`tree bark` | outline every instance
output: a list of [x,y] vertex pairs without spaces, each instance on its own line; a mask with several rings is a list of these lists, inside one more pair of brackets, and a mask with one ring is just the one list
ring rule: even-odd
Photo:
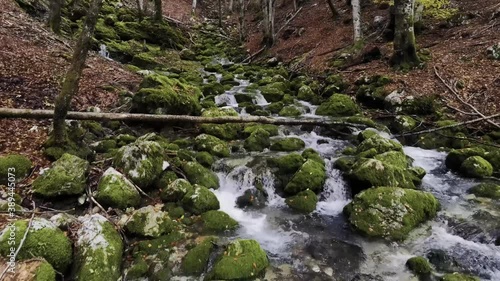
[[161,22],[163,18],[162,7],[162,0],[154,0],[155,6],[155,13],[154,20],[158,22]]
[[416,47],[414,29],[414,0],[395,0],[395,19],[394,42],[394,53],[391,61],[393,65],[400,66],[406,68],[418,65],[420,61],[416,52]]
[[50,9],[48,23],[49,26],[52,31],[57,34],[60,34],[61,20],[61,13],[62,7],[64,3],[64,0],[51,0],[50,5]]
[[271,47],[274,43],[275,39],[274,28],[274,0],[262,0],[262,10],[264,14],[264,37],[263,39],[264,43],[267,47]]
[[[333,0],[326,0],[327,3],[332,13],[333,19],[336,20],[338,18],[339,14],[339,13],[335,6],[334,5]],[[294,9],[297,10],[296,4],[296,0],[294,0]]]
[[233,8],[234,4],[233,0],[229,0],[229,2],[228,9],[231,14],[233,12]]
[[359,42],[362,38],[361,17],[361,11],[360,0],[353,0],[351,1],[352,7],[353,18],[354,38],[354,43],[355,43]]
[[78,91],[79,82],[85,63],[100,9],[102,4],[102,0],[93,0],[90,6],[76,45],[74,51],[70,68],[65,77],[63,82],[61,91],[55,101],[55,108],[53,118],[53,125],[54,129],[53,134],[53,139],[57,145],[64,145],[67,141],[65,120],[73,97]]
[[[204,124],[208,123],[215,124],[238,123],[256,123],[282,125],[300,125],[329,126],[336,125],[360,128],[366,128],[366,125],[358,124],[327,118],[310,118],[306,119],[290,118],[276,118],[260,116],[235,116],[213,117],[206,117],[182,115],[166,115],[144,114],[116,113],[73,112],[67,112],[67,118],[73,120],[117,121],[135,121],[155,123],[175,123],[182,122],[200,124]],[[0,108],[0,118],[18,118],[41,119],[51,118],[55,113],[51,110],[14,109],[10,108]]]
[[195,15],[196,11],[197,4],[197,0],[193,0],[192,3],[192,15]]
[[144,7],[143,2],[145,0],[136,0],[138,15],[139,22],[140,21],[142,21],[144,13]]
[[240,8],[239,22],[240,40],[242,42],[244,41],[246,36],[245,35],[245,1],[243,0],[239,0]]
[[219,27],[222,27],[222,5],[221,0],[218,0],[218,19]]

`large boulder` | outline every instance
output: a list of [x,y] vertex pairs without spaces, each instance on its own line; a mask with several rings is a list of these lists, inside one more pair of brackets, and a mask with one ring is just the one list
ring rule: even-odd
[[274,82],[261,87],[260,88],[261,93],[268,102],[277,102],[282,100],[284,95],[285,95],[286,85],[284,82]]
[[205,280],[246,280],[253,279],[260,275],[266,268],[269,264],[266,252],[260,247],[259,243],[254,240],[248,240],[240,239],[232,242],[228,245],[226,251],[218,257],[212,269],[207,276]]
[[[239,124],[229,123],[227,124],[205,124],[201,125],[201,129],[206,133],[217,137],[226,140],[232,140],[237,139],[243,127]],[[210,108],[203,111],[202,114],[203,117],[215,117],[234,116],[238,116],[238,113],[234,109],[230,108]]]
[[56,281],[56,273],[54,269],[48,262],[43,259],[32,259],[24,261],[18,261],[15,263],[15,267],[14,271],[7,271],[7,274],[3,277],[2,281]]
[[465,274],[457,273],[451,273],[447,274],[444,274],[446,275],[442,276],[440,281],[479,281],[481,280],[477,277]]
[[153,184],[163,171],[163,148],[156,142],[148,140],[151,135],[145,135],[134,142],[119,149],[116,154],[113,161],[113,166],[119,169],[133,182],[141,188],[146,188]]
[[86,161],[76,156],[69,154],[63,154],[62,157],[53,163],[51,168],[38,177],[33,183],[33,188],[34,194],[45,197],[51,197],[65,195],[77,195],[84,192],[86,185],[86,175],[89,165],[88,161]]
[[372,237],[382,237],[389,240],[402,240],[406,238],[410,231],[422,223],[435,217],[440,205],[437,199],[430,193],[426,192],[395,187],[378,187],[368,189],[356,195],[351,203],[350,203],[343,209],[353,227],[365,235]]
[[78,219],[81,225],[77,233],[77,240],[75,244],[76,249],[75,264],[75,280],[80,281],[118,280],[121,276],[121,267],[123,251],[123,243],[120,235],[111,223],[105,218],[98,214],[82,216]]
[[466,159],[462,163],[460,167],[460,171],[465,175],[469,177],[480,178],[487,177],[491,176],[493,172],[493,168],[491,164],[486,160],[480,156],[471,156]]
[[202,274],[207,266],[210,258],[210,255],[215,247],[215,243],[216,239],[213,237],[207,237],[194,247],[195,248],[190,249],[184,257],[181,265],[181,269],[184,274],[189,275],[194,275],[198,276]]
[[135,187],[133,183],[122,174],[111,167],[105,171],[100,180],[98,186],[96,196],[95,194],[96,200],[103,204],[103,205],[121,209],[125,209],[129,207],[137,207],[140,203],[141,197],[138,191]]
[[317,202],[318,202],[318,198],[316,194],[312,191],[308,189],[307,190],[299,192],[299,193],[294,196],[293,196],[286,198],[285,203],[291,208],[299,212],[304,213],[309,213],[313,212],[316,208]]
[[341,94],[334,94],[325,102],[324,102],[317,108],[316,113],[317,115],[332,116],[336,117],[347,116],[351,116],[356,114],[360,112],[360,108],[349,96]]
[[292,137],[287,137],[289,138],[284,138],[279,140],[275,142],[271,145],[270,149],[274,151],[294,151],[304,149],[305,145],[304,141],[298,138]]
[[198,215],[211,210],[217,210],[220,208],[220,204],[217,198],[214,193],[213,193],[207,188],[203,186],[198,185],[194,185],[194,189],[186,194],[182,201],[183,206],[188,210],[193,213]]
[[357,148],[357,153],[359,154],[367,151],[372,150],[376,152],[375,154],[379,154],[390,151],[402,151],[402,145],[397,142],[383,137],[377,134],[374,134],[361,142]]
[[165,201],[170,202],[176,202],[182,200],[186,194],[193,191],[193,187],[192,186],[187,180],[183,179],[176,179],[169,184],[165,188],[161,190],[160,194],[160,198]]
[[284,191],[289,194],[296,194],[302,191],[309,189],[314,192],[318,192],[322,190],[326,179],[326,170],[323,164],[313,160],[307,160],[301,167],[293,176],[285,187]]
[[239,225],[237,221],[232,218],[226,213],[222,211],[216,210],[211,210],[206,212],[201,215],[204,227],[204,231],[211,233],[219,233],[223,232],[227,230],[232,230],[236,229]]
[[[36,257],[43,258],[52,265],[53,268],[61,272],[65,272],[69,267],[72,262],[72,249],[71,242],[64,232],[58,228],[51,222],[42,218],[35,218],[33,221],[22,246],[17,256],[17,260],[24,260]],[[0,255],[4,257],[12,255],[11,247],[16,246],[16,248],[19,246],[28,227],[29,220],[18,220],[10,226],[6,226],[0,233]],[[11,237],[15,238],[12,241]],[[13,245],[11,241],[15,242]]]
[[217,176],[210,170],[204,167],[200,163],[193,161],[189,161],[191,162],[186,162],[182,163],[182,167],[181,167],[190,183],[194,184],[198,184],[208,188],[218,189],[219,185],[219,180]]
[[222,157],[227,157],[230,155],[230,151],[229,147],[227,143],[214,136],[206,134],[201,134],[195,138],[195,141],[194,145],[196,150],[202,151],[206,151],[215,156]]
[[158,237],[161,235],[170,233],[175,228],[175,224],[169,217],[167,212],[161,211],[161,207],[157,206],[148,206],[139,209],[135,211],[131,216],[126,225],[126,229],[131,233],[144,237]]
[[244,142],[244,147],[249,151],[261,151],[270,146],[270,136],[269,132],[261,128],[257,128],[257,129],[253,131],[250,135]]
[[0,158],[0,184],[8,185],[9,179],[9,174],[11,179],[10,182],[14,182],[14,181],[18,182],[25,178],[29,173],[31,169],[32,165],[31,161],[26,157],[22,155],[15,154],[11,154],[1,157]]
[[454,149],[449,152],[445,160],[445,166],[454,171],[459,171],[462,164],[466,159],[472,156],[479,156],[484,157],[486,153],[484,149],[477,147],[473,147],[475,148]]
[[500,185],[492,182],[490,183],[486,182],[488,183],[482,183],[475,186],[471,188],[468,192],[473,194],[479,197],[491,198],[492,199],[499,200],[500,198]]

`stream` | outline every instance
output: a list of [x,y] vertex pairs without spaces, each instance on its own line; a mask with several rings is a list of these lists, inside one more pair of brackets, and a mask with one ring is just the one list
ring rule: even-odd
[[[378,277],[388,281],[418,280],[404,267],[407,259],[417,254],[429,257],[429,253],[439,253],[451,259],[454,266],[478,276],[483,280],[500,280],[500,246],[495,246],[494,237],[477,225],[474,216],[482,207],[468,199],[466,190],[475,184],[474,180],[462,178],[448,171],[443,163],[447,153],[413,147],[404,147],[404,152],[414,159],[414,165],[424,168],[427,172],[421,188],[434,194],[441,201],[442,208],[437,217],[413,231],[408,239],[400,243],[367,239],[352,231],[342,213],[342,208],[351,201],[350,191],[339,170],[335,169],[333,163],[347,145],[347,141],[322,136],[316,131],[309,132],[301,131],[299,127],[289,127],[281,126],[279,136],[274,137],[294,136],[303,140],[308,148],[312,148],[319,152],[325,161],[328,177],[315,211],[309,215],[299,215],[292,212],[286,205],[283,198],[276,194],[273,184],[274,176],[268,168],[251,164],[254,158],[263,159],[283,154],[266,150],[260,153],[233,153],[230,158],[221,159],[212,166],[220,181],[220,188],[214,192],[221,203],[220,209],[239,222],[240,227],[232,238],[249,238],[257,240],[267,252],[273,266],[278,267],[284,264],[292,266],[293,276],[286,280],[350,280],[360,273]],[[263,187],[268,194],[265,207],[260,209],[241,209],[236,206],[236,199],[253,186],[256,178],[262,179]],[[215,101],[218,106],[232,107],[242,115],[246,115],[245,108],[239,108],[233,94],[244,93],[250,81],[235,79],[241,84],[216,97]],[[310,118],[323,118],[314,114],[316,107],[306,102],[300,101],[295,104],[303,108],[302,116]],[[264,107],[268,104],[258,90],[254,96],[253,103]],[[213,74],[220,80],[220,74],[205,72],[205,76]]]

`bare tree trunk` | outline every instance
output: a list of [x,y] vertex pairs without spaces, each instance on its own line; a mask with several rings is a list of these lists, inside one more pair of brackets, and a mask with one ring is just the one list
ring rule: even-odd
[[271,47],[274,43],[275,38],[274,29],[274,0],[262,0],[262,10],[264,14],[264,36],[263,40],[265,45],[269,47]]
[[245,0],[239,0],[240,7],[239,24],[240,37],[240,41],[243,42],[246,36],[245,35]]
[[[332,13],[333,18],[334,20],[338,18],[339,14],[339,13],[335,6],[334,5],[333,0],[326,0],[330,9]],[[297,5],[296,4],[296,0],[294,0],[294,5]],[[295,11],[297,9],[296,6],[293,7],[295,7]]]
[[[144,14],[144,9],[143,0],[136,0],[137,7],[138,13],[138,17],[139,21],[142,21]],[[146,1],[148,0],[144,0]]]
[[360,0],[353,0],[351,1],[352,7],[353,18],[354,38],[354,43],[355,43],[359,42],[362,38],[361,19],[361,11]]
[[221,0],[218,0],[218,15],[219,27],[222,27],[222,5]]
[[79,82],[85,63],[99,13],[103,0],[93,0],[90,6],[81,32],[74,50],[71,66],[64,79],[61,91],[55,101],[55,108],[53,118],[53,139],[56,145],[62,145],[66,144],[67,140],[65,122],[68,110],[70,109],[70,104],[73,97],[78,91]]
[[63,4],[64,4],[64,0],[51,0],[50,5],[50,9],[48,23],[49,26],[52,31],[57,34],[60,34],[61,18],[61,12]]
[[416,47],[414,31],[414,0],[395,0],[395,15],[394,48],[394,53],[391,61],[393,65],[398,65],[406,68],[418,65],[420,60],[416,52]]
[[229,0],[229,4],[228,8],[230,13],[232,13],[233,12],[233,8],[234,4],[233,0]]
[[193,0],[192,5],[192,14],[195,15],[196,11],[197,4],[197,0]]
[[162,0],[154,0],[155,8],[155,13],[154,20],[158,22],[161,22],[163,18],[162,9]]
[[[297,11],[298,5],[297,4],[297,0],[293,0],[294,7],[294,11]],[[329,1],[331,0],[326,0]]]

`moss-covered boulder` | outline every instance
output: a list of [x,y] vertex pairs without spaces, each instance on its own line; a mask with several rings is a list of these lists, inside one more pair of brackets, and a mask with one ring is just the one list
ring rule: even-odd
[[284,156],[273,158],[268,159],[269,166],[270,165],[278,168],[278,172],[281,174],[293,174],[301,168],[304,163],[305,163],[306,159],[299,154],[297,153],[291,153]]
[[445,160],[445,165],[450,169],[455,171],[459,171],[462,164],[466,159],[472,156],[479,156],[484,157],[486,153],[485,150],[479,147],[473,147],[475,148],[454,149],[449,152]]
[[116,154],[113,161],[113,166],[119,169],[133,182],[141,188],[146,188],[153,184],[163,171],[163,149],[157,142],[146,140],[152,135],[145,135],[134,142],[119,149]]
[[196,153],[195,156],[196,161],[205,167],[210,168],[215,161],[214,157],[210,153],[205,151],[201,151]]
[[144,237],[158,237],[164,234],[170,233],[175,228],[175,224],[169,217],[167,212],[161,211],[161,206],[153,206],[149,205],[151,206],[144,207],[134,211],[127,223],[126,228],[130,233],[138,235]]
[[297,117],[301,115],[302,113],[302,111],[300,109],[293,105],[287,105],[289,106],[285,106],[279,111],[278,115],[280,116],[289,117]]
[[388,139],[385,138],[377,134],[378,135],[373,135],[370,137],[362,141],[357,148],[356,152],[359,154],[374,148],[376,154],[379,154],[390,151],[402,151],[402,145],[399,143],[395,141]]
[[389,240],[402,240],[406,238],[410,231],[422,223],[435,217],[440,205],[437,199],[431,193],[420,191],[395,187],[378,187],[368,189],[356,195],[351,203],[350,203],[343,209],[353,227],[365,235],[372,237],[382,237]]
[[204,230],[209,233],[219,233],[223,232],[227,230],[232,230],[236,229],[239,225],[237,221],[232,218],[226,213],[222,211],[214,210],[203,213],[201,217],[203,222]]
[[304,159],[308,160],[312,160],[317,162],[323,165],[325,164],[324,160],[323,160],[318,152],[311,148],[307,148],[302,152],[301,156],[305,158]]
[[80,281],[118,280],[121,276],[121,267],[123,251],[123,243],[120,235],[111,223],[105,218],[97,213],[93,215],[87,215],[79,218],[81,225],[77,233],[77,240],[75,245],[76,249],[74,268],[75,268],[75,280]]
[[141,197],[138,191],[135,187],[133,183],[122,174],[110,166],[104,173],[100,179],[95,197],[101,204],[115,208],[124,209],[131,207],[137,207],[140,203]]
[[482,183],[475,186],[471,188],[468,192],[473,194],[479,197],[491,198],[492,199],[499,200],[500,198],[500,185],[492,182],[488,183]]
[[270,136],[277,136],[279,132],[279,127],[275,125],[269,124],[256,124],[252,123],[247,125],[246,125],[243,131],[243,134],[248,137],[249,136],[255,131],[258,129],[262,129],[268,132]]
[[182,204],[185,208],[191,212],[198,215],[211,210],[217,210],[220,208],[220,204],[217,198],[214,193],[213,193],[207,188],[203,186],[198,185],[194,185],[194,189],[187,193],[182,200]]
[[323,164],[313,160],[307,160],[301,167],[293,176],[285,187],[284,191],[289,194],[296,194],[302,191],[309,189],[314,192],[318,192],[322,190],[326,179],[326,170]]
[[197,162],[191,161],[189,162],[184,162],[181,167],[190,183],[194,184],[198,184],[208,188],[218,189],[219,185],[219,180],[216,174],[215,174],[210,170],[204,167]]
[[426,258],[420,256],[416,256],[411,258],[407,260],[406,265],[408,269],[416,275],[419,276],[428,276],[432,272],[432,268],[429,262]]
[[283,97],[285,94],[286,86],[284,82],[275,82],[266,85],[259,88],[261,92],[261,93],[268,102],[276,102],[281,101]]
[[[242,129],[242,125],[238,124],[202,124],[201,129],[207,134],[215,136],[224,140],[232,140],[237,139]],[[203,117],[215,117],[234,116],[238,116],[238,113],[234,109],[230,108],[210,108],[203,111],[202,114]]]
[[8,185],[9,179],[9,173],[12,181],[18,182],[25,178],[29,173],[31,169],[32,165],[31,161],[26,157],[22,155],[15,154],[11,154],[6,156],[0,157],[0,184]]
[[265,269],[270,264],[266,253],[255,240],[248,240],[240,239],[232,242],[228,245],[226,251],[218,257],[210,273],[207,275],[206,280],[246,280],[253,279],[259,276]]
[[299,88],[297,96],[298,99],[313,103],[314,104],[318,104],[320,101],[320,97],[314,93],[310,86],[304,85]]
[[440,281],[479,281],[481,280],[477,277],[465,274],[457,273],[448,273],[450,274],[446,274],[441,277]]
[[284,138],[274,142],[271,146],[270,149],[274,151],[295,151],[303,149],[305,146],[305,142],[302,140],[298,138],[292,137],[287,137],[289,138]]
[[487,177],[491,176],[493,172],[493,168],[491,164],[486,160],[480,156],[471,156],[466,159],[461,165],[460,170],[463,174],[469,177],[480,178]]
[[33,183],[33,191],[35,195],[46,197],[51,197],[65,195],[77,195],[84,192],[86,185],[86,175],[89,165],[88,161],[86,161],[76,156],[69,154],[63,154],[62,157],[53,163],[51,168],[38,177]]
[[416,120],[410,116],[404,115],[397,115],[392,123],[392,128],[397,132],[407,132],[412,130],[418,125]]
[[207,266],[209,261],[210,255],[215,247],[216,238],[212,237],[206,237],[193,248],[189,250],[187,254],[184,257],[181,265],[181,269],[184,274],[189,275],[193,275],[198,276],[202,274]]
[[187,180],[183,179],[175,179],[163,189],[161,190],[160,195],[160,196],[163,201],[170,202],[176,202],[182,200],[186,194],[193,191],[193,187],[192,186]]
[[356,114],[360,112],[360,108],[349,96],[341,94],[334,94],[325,102],[324,102],[317,108],[316,113],[318,115],[339,117],[344,116],[351,116]]
[[22,261],[17,261],[15,265],[15,270],[5,272],[7,273],[2,280],[7,281],[56,281],[56,273],[53,267],[46,261],[43,259],[38,258]]
[[[52,265],[53,268],[61,272],[65,272],[69,267],[72,262],[72,257],[73,253],[72,249],[71,242],[64,232],[59,229],[51,222],[42,218],[34,218],[25,240],[17,256],[17,260],[24,260],[36,257],[43,258]],[[0,233],[0,255],[6,257],[11,253],[10,248],[14,245],[18,248],[28,227],[29,220],[18,220],[12,224],[12,227],[6,226]],[[15,241],[13,245],[11,241]],[[11,240],[10,237],[15,237]]]
[[194,146],[196,150],[202,151],[206,151],[210,153],[215,156],[222,157],[226,157],[230,155],[230,150],[228,144],[217,137],[206,134],[201,134],[195,138]]
[[246,150],[251,151],[262,151],[270,146],[270,136],[269,132],[261,128],[257,128],[257,129],[253,131],[250,135],[244,142],[244,146]]
[[383,153],[375,155],[374,159],[381,161],[394,166],[403,167],[408,167],[411,163],[412,162],[403,152],[399,151],[388,151]]
[[307,190],[299,192],[297,195],[286,198],[285,202],[289,207],[302,213],[309,213],[313,212],[316,208],[317,202],[318,202],[318,198],[316,194],[312,191],[308,189]]
[[484,156],[481,156],[485,159],[492,165],[494,172],[500,172],[500,149],[498,148],[492,148],[486,152]]

